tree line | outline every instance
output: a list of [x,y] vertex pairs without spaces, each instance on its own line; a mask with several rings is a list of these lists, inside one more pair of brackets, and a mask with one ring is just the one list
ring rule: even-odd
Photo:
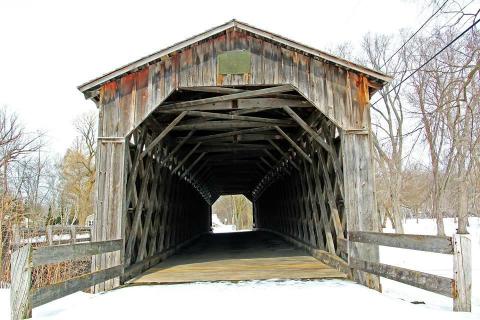
[[28,132],[16,113],[4,107],[0,110],[0,205],[0,222],[4,227],[14,224],[30,226],[37,226],[53,224],[85,224],[88,215],[93,214],[95,177],[95,161],[97,117],[95,113],[86,113],[78,117],[73,124],[76,131],[76,136],[71,145],[60,158],[56,158],[49,153],[45,132]]
[[447,1],[440,4],[434,1],[428,7],[438,12],[429,26],[420,30],[412,37],[410,32],[403,31],[396,35],[380,34],[366,34],[355,57],[354,48],[344,43],[333,51],[339,55],[352,59],[393,76],[393,80],[372,98],[372,124],[373,142],[376,166],[376,192],[378,212],[383,225],[389,220],[397,232],[403,233],[405,217],[427,217],[436,219],[438,235],[445,235],[443,217],[453,217],[458,220],[458,233],[467,233],[468,216],[479,216],[480,176],[479,146],[480,132],[480,42],[478,26],[479,8],[469,8],[471,2]]

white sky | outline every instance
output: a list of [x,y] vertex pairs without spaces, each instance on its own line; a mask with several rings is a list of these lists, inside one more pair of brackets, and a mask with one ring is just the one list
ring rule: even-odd
[[252,1],[248,0],[238,1],[142,1],[50,1],[0,0],[0,105],[16,111],[29,131],[39,130],[46,131],[53,152],[63,153],[75,137],[72,122],[80,113],[96,109],[93,102],[85,100],[75,87],[104,73],[191,36],[235,18],[242,21],[320,49],[330,48],[347,40],[357,44],[366,32],[395,33],[402,28],[414,28],[420,25],[429,13],[422,10],[422,4],[409,0],[294,1]]

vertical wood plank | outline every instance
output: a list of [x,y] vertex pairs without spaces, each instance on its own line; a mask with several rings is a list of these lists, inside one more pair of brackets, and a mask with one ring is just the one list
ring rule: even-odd
[[471,249],[471,241],[466,234],[454,234],[453,239],[454,243],[453,266],[455,285],[455,289],[453,301],[453,311],[471,312],[471,301],[472,279]]
[[20,247],[21,243],[21,238],[19,226],[15,224],[15,225],[12,226],[12,240],[13,238],[12,245],[12,250],[16,250]]
[[[374,186],[374,175],[370,136],[367,134],[361,134],[343,133],[342,138],[344,185],[345,207],[345,211],[347,218],[348,231],[369,231],[380,232],[380,226],[376,212],[376,206]],[[350,246],[349,259],[352,257],[373,262],[379,262],[379,257],[378,246],[372,244],[352,243]],[[380,284],[379,277],[358,270],[355,275],[357,280],[361,283],[373,289],[380,290]]]
[[29,318],[32,316],[32,311],[31,296],[30,292],[31,288],[31,275],[32,271],[31,266],[31,253],[32,251],[31,244],[27,244],[12,253],[11,258],[11,281],[10,296],[11,320],[17,320]]

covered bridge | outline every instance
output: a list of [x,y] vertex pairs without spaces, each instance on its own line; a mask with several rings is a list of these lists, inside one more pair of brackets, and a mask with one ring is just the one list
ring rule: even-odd
[[[380,231],[375,202],[369,101],[372,94],[391,79],[386,75],[238,21],[233,20],[127,65],[80,86],[79,90],[88,98],[95,101],[99,110],[99,122],[97,164],[97,209],[94,222],[94,240],[124,239],[124,250],[97,258],[94,265],[100,269],[122,263],[125,267],[123,278],[106,282],[100,289],[111,288],[151,267],[189,241],[211,229],[211,206],[221,194],[242,194],[252,201],[254,208],[254,225],[257,230],[269,230],[316,251],[316,255],[332,266],[344,261],[338,258],[346,249],[347,230],[366,231]],[[375,247],[357,248],[363,260],[378,261],[378,253]],[[361,280],[378,289],[378,279],[371,276]]]

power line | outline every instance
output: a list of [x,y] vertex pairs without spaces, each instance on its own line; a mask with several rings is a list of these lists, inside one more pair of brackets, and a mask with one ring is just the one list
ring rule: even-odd
[[[385,95],[391,92],[401,85],[404,82],[414,75],[417,72],[425,66],[439,55],[446,49],[459,39],[469,31],[475,27],[480,20],[480,19],[476,21],[471,25],[471,26],[466,29],[454,39],[451,41],[440,50],[436,53],[420,66],[417,68],[399,83],[385,93]],[[372,106],[379,102],[383,98],[380,98],[373,103],[372,102]]]
[[416,36],[431,19],[444,7],[449,0],[446,0],[427,20],[410,36],[394,54],[390,56],[387,60],[380,68],[380,69],[386,66],[389,61],[399,52],[400,52],[400,50],[404,48],[406,44]]

